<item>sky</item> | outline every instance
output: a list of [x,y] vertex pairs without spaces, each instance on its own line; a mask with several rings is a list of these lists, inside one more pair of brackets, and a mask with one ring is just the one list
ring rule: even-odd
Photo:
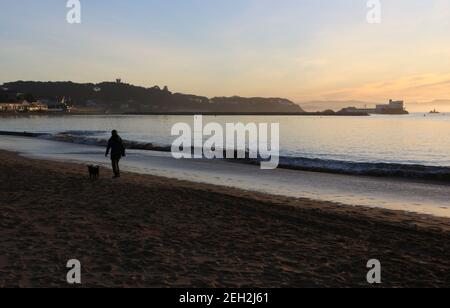
[[367,0],[133,0],[81,0],[81,24],[70,24],[66,22],[67,0],[0,0],[0,83],[19,80],[93,82],[110,81],[120,78],[125,82],[147,87],[168,85],[171,91],[209,96],[245,96],[284,97],[297,102],[316,100],[357,100],[380,102],[393,98],[416,102],[450,98],[450,0],[381,0],[381,24],[370,24],[367,20]]

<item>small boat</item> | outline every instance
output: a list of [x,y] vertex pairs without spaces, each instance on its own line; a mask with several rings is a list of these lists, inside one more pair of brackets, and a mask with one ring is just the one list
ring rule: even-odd
[[430,114],[439,114],[440,112],[435,109],[431,111],[430,110]]

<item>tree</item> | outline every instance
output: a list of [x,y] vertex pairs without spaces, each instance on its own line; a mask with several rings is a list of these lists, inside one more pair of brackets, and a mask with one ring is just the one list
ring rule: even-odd
[[28,93],[27,93],[23,95],[22,98],[23,100],[27,100],[25,101],[32,103],[30,102],[35,102],[36,100],[32,94]]

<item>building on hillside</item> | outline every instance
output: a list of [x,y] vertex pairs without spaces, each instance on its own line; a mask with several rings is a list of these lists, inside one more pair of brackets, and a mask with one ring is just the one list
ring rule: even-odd
[[60,101],[49,99],[43,99],[38,102],[47,106],[47,107],[46,111],[51,112],[70,112],[71,108],[66,104],[66,99],[64,98]]
[[11,103],[0,103],[0,111],[3,112],[27,112],[29,109],[31,105],[31,104],[25,101],[21,102]]
[[39,102],[34,102],[29,104],[27,107],[27,111],[30,112],[43,112],[48,111],[48,105],[47,105],[43,103],[38,101]]
[[0,103],[0,112],[15,112],[17,109],[19,104],[11,103]]

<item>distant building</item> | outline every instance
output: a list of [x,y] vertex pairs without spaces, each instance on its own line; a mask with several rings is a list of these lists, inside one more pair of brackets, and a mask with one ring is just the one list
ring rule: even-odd
[[382,104],[376,105],[375,113],[380,114],[398,114],[407,113],[404,107],[404,102],[402,101],[394,101],[391,99],[388,104]]
[[356,113],[383,114],[393,115],[396,114],[409,114],[409,112],[405,110],[404,103],[403,101],[394,101],[391,99],[388,104],[379,104],[374,108],[362,108],[350,107],[342,109],[339,113],[345,113],[349,114]]
[[[70,112],[70,108],[67,104],[65,98],[64,98],[59,102],[55,100],[45,99],[39,100],[36,104],[42,107],[40,111],[57,112]],[[45,109],[44,105],[45,106],[47,107]]]
[[12,103],[0,103],[0,112],[13,112],[18,111],[18,109],[20,104]]
[[3,112],[17,112],[15,113],[22,112],[28,112],[30,109],[32,105],[32,104],[26,101],[21,101],[23,102],[9,103],[0,103],[0,111]]

